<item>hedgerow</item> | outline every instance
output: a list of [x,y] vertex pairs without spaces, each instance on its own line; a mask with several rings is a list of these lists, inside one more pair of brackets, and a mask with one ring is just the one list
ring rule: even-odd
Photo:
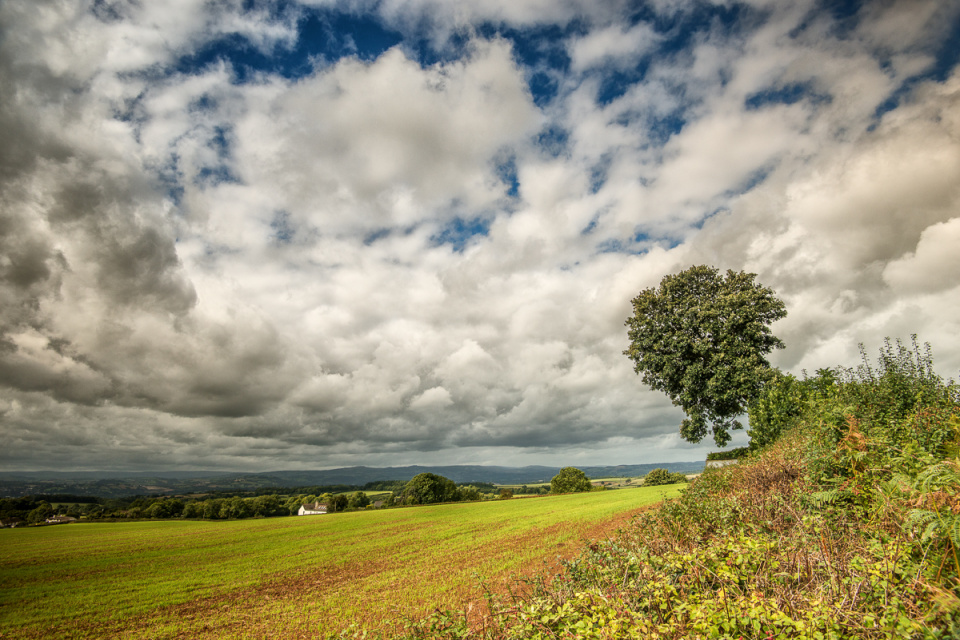
[[920,349],[915,339],[911,348],[886,341],[875,365],[865,355],[859,368],[821,370],[815,379],[803,381],[803,393],[779,394],[786,416],[778,439],[738,465],[706,471],[681,496],[639,516],[613,539],[591,543],[557,575],[525,580],[511,598],[490,598],[491,615],[472,621],[463,613],[441,612],[407,627],[406,638],[531,638],[741,638],[745,639],[960,638],[960,390],[934,373],[929,348]]

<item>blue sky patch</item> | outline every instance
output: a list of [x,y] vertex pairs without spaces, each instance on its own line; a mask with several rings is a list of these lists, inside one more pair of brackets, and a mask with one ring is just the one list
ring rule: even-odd
[[558,157],[567,153],[569,141],[569,132],[564,128],[554,125],[550,125],[541,131],[537,136],[536,140],[539,147],[545,152],[554,157]]
[[648,117],[646,125],[645,132],[650,142],[657,146],[665,145],[671,137],[681,132],[687,121],[683,116],[684,112],[683,107],[663,117]]
[[909,78],[878,106],[875,112],[875,122],[870,125],[871,131],[883,115],[899,106],[902,100],[910,94],[920,82],[931,80],[943,82],[952,74],[960,61],[960,27],[950,31],[949,35],[940,45],[934,53],[936,62],[925,72]]
[[834,33],[840,37],[845,37],[856,28],[859,23],[859,13],[864,3],[863,0],[821,0],[813,11],[818,14],[827,13],[831,14],[834,20]]
[[223,183],[241,183],[240,178],[234,174],[228,163],[231,154],[230,145],[230,138],[232,134],[232,128],[228,126],[215,126],[212,131],[212,135],[209,139],[207,146],[216,152],[220,162],[214,165],[201,167],[194,178],[194,184],[205,187],[214,186]]
[[603,154],[600,160],[591,167],[590,172],[590,193],[596,194],[603,186],[606,182],[608,173],[612,160],[612,154]]
[[354,56],[362,60],[373,60],[403,41],[402,35],[384,27],[378,19],[368,15],[355,15],[332,10],[310,10],[304,9],[297,23],[297,42],[289,49],[278,46],[275,51],[264,53],[243,36],[234,33],[213,41],[196,52],[180,59],[175,66],[176,72],[193,73],[219,61],[228,62],[234,70],[238,84],[247,82],[259,72],[266,72],[293,79],[312,74],[317,60],[333,62],[342,58]]
[[566,42],[571,36],[585,34],[584,26],[578,22],[574,22],[564,27],[554,25],[542,26],[522,30],[497,28],[492,25],[487,25],[479,31],[481,35],[488,38],[496,36],[502,37],[512,42],[514,55],[520,65],[528,70],[528,85],[536,105],[542,107],[550,103],[557,97],[560,85],[558,80],[569,71],[571,61],[566,48]]
[[656,55],[663,56],[672,55],[690,48],[702,33],[710,32],[713,37],[728,37],[751,30],[763,22],[764,14],[745,5],[736,3],[726,6],[703,3],[699,3],[688,13],[678,12],[672,16],[662,16],[651,23],[652,27],[665,38]]
[[379,240],[391,236],[391,228],[381,228],[373,231],[364,236],[363,243],[366,246],[370,246]]
[[644,252],[655,245],[667,249],[672,249],[681,245],[684,239],[677,236],[665,236],[655,237],[650,235],[645,231],[638,229],[633,238],[633,243],[645,247]]
[[507,187],[507,195],[512,198],[518,197],[519,193],[519,180],[517,171],[516,158],[512,157],[498,164],[496,168],[498,177]]
[[585,227],[581,230],[580,235],[583,236],[589,235],[594,232],[598,225],[601,213],[598,212]]
[[450,245],[455,252],[462,252],[474,238],[487,236],[492,220],[482,217],[467,219],[457,217],[448,223],[437,233],[431,239],[435,246]]
[[601,82],[598,91],[596,99],[597,103],[602,106],[606,106],[622,96],[635,84],[642,81],[648,65],[644,64],[638,67],[632,72],[617,70],[607,73]]
[[291,222],[289,212],[285,211],[276,211],[270,223],[270,227],[273,231],[273,239],[280,244],[290,244],[296,234],[296,230]]
[[623,240],[615,238],[611,238],[601,242],[596,245],[596,254],[605,254],[612,253],[632,255],[642,255],[647,253],[650,248],[650,244],[641,244],[630,242],[624,242]]
[[936,55],[936,61],[931,72],[931,77],[939,82],[945,81],[954,70],[960,62],[960,24],[956,28],[952,29],[946,39],[937,50]]
[[209,143],[211,148],[215,150],[220,158],[225,158],[229,157],[230,151],[229,138],[232,132],[232,127],[228,126],[215,126],[213,129],[213,135]]
[[708,212],[703,215],[691,225],[691,227],[698,230],[702,230],[707,221],[722,213],[729,213],[730,209],[727,207],[720,207]]
[[790,105],[805,99],[815,103],[830,102],[830,96],[814,92],[808,83],[793,83],[786,85],[765,89],[750,95],[745,100],[745,107],[749,110],[757,110],[766,106],[779,104]]
[[[773,161],[752,171],[749,175],[734,188],[724,192],[724,196],[729,198],[748,192],[765,181],[776,167],[777,161]],[[712,216],[715,212],[706,217]]]
[[204,187],[210,187],[225,183],[241,183],[239,177],[235,175],[229,167],[225,165],[219,165],[210,167],[203,167],[198,171],[193,184]]

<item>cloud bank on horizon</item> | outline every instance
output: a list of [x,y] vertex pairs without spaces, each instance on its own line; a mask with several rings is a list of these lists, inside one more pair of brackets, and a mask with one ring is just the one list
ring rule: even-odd
[[858,341],[873,354],[885,336],[929,341],[943,375],[956,374],[960,359],[960,3],[931,0],[869,2],[502,0],[458,4],[436,0],[69,2],[14,0],[0,4],[0,388],[0,465],[5,469],[268,469],[407,464],[614,464],[699,459],[707,449],[678,439],[679,413],[665,397],[644,387],[623,355],[631,297],[670,273],[697,263],[753,272],[784,299],[790,315],[774,327],[789,348],[772,356],[774,364],[793,372],[856,363]]

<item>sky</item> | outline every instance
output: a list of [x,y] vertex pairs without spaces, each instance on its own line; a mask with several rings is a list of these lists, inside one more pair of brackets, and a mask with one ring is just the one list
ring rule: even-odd
[[260,470],[419,464],[594,465],[699,460],[715,446],[680,440],[681,413],[664,395],[646,388],[623,354],[631,298],[695,263],[750,272],[784,301],[789,315],[772,327],[787,346],[769,357],[773,365],[793,373],[859,363],[858,343],[875,356],[885,338],[930,342],[940,375],[956,378],[960,357],[960,2],[953,0],[864,1],[694,0],[217,0],[10,0],[0,3],[0,373],[0,470]]

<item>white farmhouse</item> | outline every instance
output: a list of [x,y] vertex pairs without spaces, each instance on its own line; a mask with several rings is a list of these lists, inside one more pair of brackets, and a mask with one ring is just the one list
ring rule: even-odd
[[327,505],[324,503],[316,502],[312,503],[302,504],[298,511],[298,515],[302,516],[305,515],[310,515],[327,514]]

